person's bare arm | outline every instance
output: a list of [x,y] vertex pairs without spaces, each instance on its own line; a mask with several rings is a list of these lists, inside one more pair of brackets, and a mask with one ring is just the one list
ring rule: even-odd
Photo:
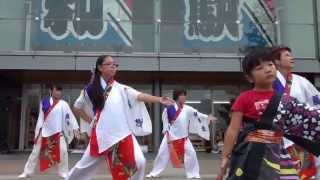
[[82,109],[75,107],[73,107],[74,112],[78,115],[84,120],[89,123],[91,123],[92,120],[89,115],[86,114]]
[[167,97],[160,97],[151,95],[144,93],[140,93],[137,98],[139,102],[140,101],[154,103],[160,103],[167,106],[170,105],[171,105],[175,102],[174,101]]
[[220,172],[217,178],[217,180],[222,180],[224,175],[225,175],[226,171],[230,156],[237,139],[241,125],[242,121],[243,114],[240,112],[233,112],[230,124],[226,132],[224,143],[223,151],[221,157],[220,168]]

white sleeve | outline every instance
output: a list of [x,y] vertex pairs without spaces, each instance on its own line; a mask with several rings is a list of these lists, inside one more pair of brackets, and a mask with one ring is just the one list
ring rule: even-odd
[[[69,105],[66,103],[65,106],[65,110],[66,108],[65,113],[65,117],[69,116],[69,121],[71,122],[64,122],[66,123],[70,123],[72,129],[79,129],[79,126],[77,120],[74,115]],[[66,117],[65,120],[67,119]]]
[[138,91],[131,87],[127,86],[128,87],[125,87],[127,92],[128,98],[132,100],[137,100],[138,99],[138,95],[142,93]]
[[310,81],[303,77],[302,76],[304,84],[303,88],[304,88],[303,90],[307,101],[306,103],[312,106],[318,105],[316,106],[319,106],[320,105],[319,98],[320,93],[319,92],[315,87]]
[[42,104],[40,101],[39,106],[39,113],[35,129],[35,138],[36,138],[43,124],[44,120],[44,114],[42,110]]
[[44,114],[42,108],[42,103],[40,103],[39,106],[39,113],[37,121],[37,125],[40,121],[41,123],[44,119]]
[[169,130],[169,122],[167,114],[167,110],[168,109],[164,108],[162,115],[163,128],[162,133],[164,133]]
[[207,119],[208,117],[209,116],[200,112],[196,109],[190,106],[187,107],[189,107],[188,111],[188,115],[189,117],[193,117],[197,115],[199,118],[203,119]]
[[198,134],[201,137],[207,140],[211,139],[210,138],[210,133],[208,123],[209,125],[208,116],[208,115],[201,113],[197,110],[194,108],[190,106],[187,107],[189,107],[188,111],[189,123],[189,132],[194,134]]
[[82,109],[85,103],[86,103],[84,93],[85,93],[84,90],[81,90],[81,92],[79,96],[76,100],[73,106],[77,108]]

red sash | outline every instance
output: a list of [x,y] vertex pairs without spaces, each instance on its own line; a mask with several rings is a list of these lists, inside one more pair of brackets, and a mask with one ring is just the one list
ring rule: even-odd
[[134,155],[134,146],[133,142],[132,135],[129,135],[118,143],[112,147],[110,149],[107,154],[106,159],[110,168],[113,179],[118,180],[126,180],[132,176],[136,173],[137,169],[136,163]]
[[184,138],[176,140],[170,141],[169,135],[168,131],[166,134],[167,134],[168,147],[170,155],[170,160],[174,168],[182,168],[184,163],[185,145],[186,138]]
[[57,133],[49,137],[43,138],[43,136],[41,142],[40,157],[39,155],[40,163],[40,171],[42,172],[51,167],[59,163],[60,163],[60,133]]
[[[59,163],[60,163],[60,132],[57,133],[49,137],[42,137],[41,142],[40,154],[39,158],[40,164],[40,171],[42,172],[51,167]],[[50,106],[48,110],[44,113],[44,120],[45,122],[49,114],[53,109],[55,106],[59,101],[55,101],[52,106]],[[40,129],[39,134],[38,133],[36,140],[35,138],[35,142],[36,144],[41,133],[42,129]]]
[[[170,155],[170,159],[173,167],[176,168],[182,168],[184,163],[184,155],[185,151],[184,146],[186,138],[178,139],[179,140],[170,141],[170,136],[168,131],[166,134],[168,143],[168,147]],[[176,119],[177,119],[181,112],[183,107],[182,105],[178,105],[178,111],[177,109],[174,119],[169,123],[173,124]]]
[[[90,155],[96,157],[103,155],[104,152],[100,153],[99,152],[98,144],[97,139],[96,130],[96,126],[97,122],[94,122],[92,129],[92,131],[89,144],[90,144]],[[96,115],[96,121],[98,121],[100,117],[101,111],[99,110],[97,110]]]
[[[134,156],[134,146],[132,136],[131,134],[107,150],[103,152],[99,153],[98,142],[97,144],[96,128],[93,128],[92,133],[92,135],[90,139],[90,155],[96,157],[103,156],[105,157],[112,175],[113,179],[120,180],[125,180],[132,176],[137,170],[137,168]],[[100,113],[97,115],[100,116]]]

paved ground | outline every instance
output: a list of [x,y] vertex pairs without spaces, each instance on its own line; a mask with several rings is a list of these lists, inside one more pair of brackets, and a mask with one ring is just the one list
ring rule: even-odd
[[[29,153],[12,153],[10,154],[6,154],[0,155],[0,180],[10,180],[17,179],[17,175],[22,171],[25,163]],[[200,167],[200,172],[203,180],[212,180],[216,177],[218,164],[219,155],[209,153],[199,152],[198,156]],[[168,167],[163,173],[161,177],[155,179],[162,180],[180,180],[185,179],[184,169],[173,169],[172,167]],[[34,177],[32,177],[32,180],[54,180],[60,178],[56,174],[56,167],[43,174],[41,174],[37,171]],[[97,180],[112,179],[110,175],[106,170],[105,166],[101,166],[98,171],[94,179]],[[73,166],[80,158],[82,154],[71,154],[69,159],[70,165],[69,163],[69,168],[73,167]],[[152,167],[152,161],[155,155],[153,154],[146,154],[147,161],[147,165],[146,172],[150,171]]]

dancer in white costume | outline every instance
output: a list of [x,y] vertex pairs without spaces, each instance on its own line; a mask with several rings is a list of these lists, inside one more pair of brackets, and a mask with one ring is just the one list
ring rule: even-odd
[[79,139],[79,127],[77,122],[67,102],[61,99],[61,94],[62,88],[58,85],[51,85],[50,90],[51,96],[43,99],[40,105],[38,120],[36,126],[34,139],[35,143],[32,151],[24,168],[24,172],[18,178],[27,178],[33,175],[38,161],[40,160],[40,170],[41,172],[49,168],[54,165],[58,164],[59,177],[65,178],[68,172],[68,157],[67,146],[73,139],[74,135]]
[[208,124],[216,118],[203,114],[199,112],[192,107],[184,104],[186,100],[186,90],[175,90],[173,93],[173,98],[176,102],[176,104],[172,106],[165,108],[162,115],[163,125],[163,131],[164,137],[160,146],[159,151],[154,162],[154,166],[152,170],[146,177],[150,178],[154,177],[158,177],[162,171],[166,168],[170,160],[171,160],[173,167],[183,167],[180,165],[184,164],[185,169],[187,178],[200,178],[199,169],[199,164],[197,158],[196,153],[189,138],[189,132],[197,134],[205,139],[209,140],[209,131]]
[[88,97],[93,105],[94,117],[91,124],[92,128],[89,146],[82,157],[68,174],[67,180],[90,180],[93,176],[97,168],[103,161],[107,161],[111,173],[114,180],[123,180],[127,179],[142,180],[144,177],[145,166],[146,160],[134,135],[146,135],[151,133],[151,123],[149,115],[143,102],[149,102],[160,103],[166,105],[172,105],[174,101],[165,97],[158,97],[142,93],[128,86],[116,82],[113,78],[116,73],[118,65],[114,61],[112,57],[107,55],[99,56],[96,62],[96,68],[92,80],[85,89],[86,96],[82,97]]
[[[307,79],[303,77],[296,74],[290,73],[294,67],[294,60],[291,54],[291,49],[287,47],[275,47],[272,54],[276,64],[278,70],[277,74],[277,78],[274,84],[274,89],[280,92],[288,93],[293,97],[297,98],[301,102],[305,103],[311,106],[319,108],[320,103],[319,92]],[[302,179],[309,179],[317,173],[317,179],[320,179],[320,159],[313,156],[305,151],[304,152],[299,150],[300,155],[296,154],[299,151],[295,150],[295,154],[295,158],[299,159],[303,153],[303,159],[301,163],[300,172],[299,174]],[[295,147],[293,142],[285,138],[284,137],[285,148]],[[316,163],[314,163],[315,157],[316,159]]]

